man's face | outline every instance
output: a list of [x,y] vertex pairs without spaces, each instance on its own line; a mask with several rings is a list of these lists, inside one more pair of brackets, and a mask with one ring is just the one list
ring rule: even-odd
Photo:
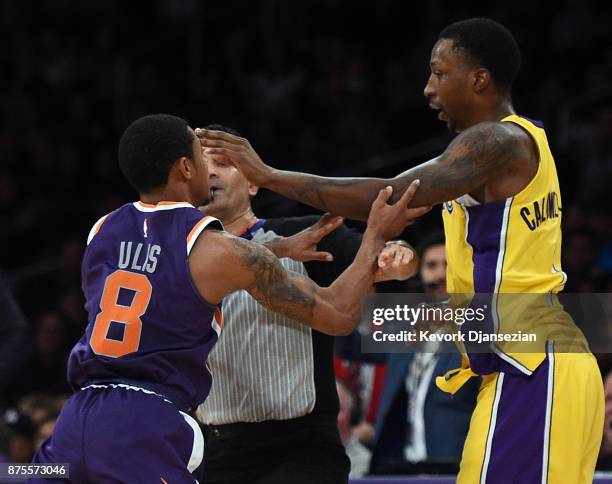
[[446,263],[445,248],[444,244],[439,244],[428,247],[423,254],[421,260],[421,264],[420,277],[426,293],[446,294]]
[[204,208],[207,214],[217,217],[226,223],[231,222],[234,217],[243,213],[250,208],[250,197],[256,194],[258,188],[249,183],[245,177],[232,165],[225,162],[214,156],[208,157],[208,168],[209,182],[211,197],[208,203]]
[[465,121],[471,111],[471,101],[473,93],[471,86],[471,70],[473,66],[459,50],[453,48],[454,40],[442,39],[437,41],[432,50],[430,62],[431,73],[424,90],[424,95],[428,98],[430,107],[438,112],[438,119],[445,121],[449,130],[458,132],[467,128]]

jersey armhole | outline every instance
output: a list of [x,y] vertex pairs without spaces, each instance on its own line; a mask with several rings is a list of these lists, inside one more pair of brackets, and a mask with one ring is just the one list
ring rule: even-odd
[[186,240],[187,248],[187,255],[189,255],[194,245],[202,231],[209,227],[221,230],[224,230],[222,223],[218,219],[211,216],[205,216],[197,222],[193,227],[189,233]]
[[539,145],[536,139],[532,133],[524,126],[516,120],[508,120],[504,122],[511,123],[520,128],[529,138],[534,148],[535,148],[535,152],[537,157],[538,168],[541,163],[542,157]]
[[87,242],[86,245],[88,246],[95,236],[100,231],[101,227],[108,216],[110,214],[106,214],[99,219],[98,220],[93,226],[90,231],[87,238]]
[[[189,266],[189,255],[199,236],[206,228],[211,228],[221,230],[225,230],[221,222],[221,221],[211,216],[205,216],[195,224],[189,233],[186,240],[187,244],[187,256],[185,259],[185,263],[188,280],[195,294],[202,303],[206,306],[215,309],[221,309],[221,303],[217,304],[212,303],[205,299],[199,291],[192,276]],[[223,325],[222,319],[220,322],[213,317],[213,321],[216,321],[221,329]],[[220,311],[219,312],[219,316],[221,316]]]
[[517,198],[526,192],[535,184],[537,179],[542,176],[542,172],[544,171],[542,160],[542,156],[539,145],[534,135],[524,126],[516,120],[509,120],[504,122],[512,123],[523,131],[528,136],[535,148],[538,159],[537,164],[537,169],[535,174],[526,186],[517,193],[509,198]]

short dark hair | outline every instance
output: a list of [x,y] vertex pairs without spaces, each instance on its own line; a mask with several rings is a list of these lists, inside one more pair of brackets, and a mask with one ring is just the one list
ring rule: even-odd
[[237,136],[241,136],[239,132],[236,130],[230,127],[225,126],[221,124],[215,123],[208,125],[204,127],[204,129],[211,130],[227,132],[228,133]]
[[182,157],[193,159],[193,135],[188,131],[189,126],[186,120],[176,116],[165,114],[155,114],[142,117],[130,124],[121,137],[118,150],[119,165],[124,175],[133,187],[140,193],[146,193],[153,189],[164,187],[167,183],[169,173],[175,161]]
[[517,43],[512,33],[503,25],[489,18],[472,18],[453,23],[442,30],[439,35],[439,39],[449,39],[454,41],[454,47],[460,50],[480,66],[489,70],[497,85],[505,90],[510,90],[512,84],[518,73],[521,62],[521,54]]
[[422,260],[424,253],[430,248],[434,246],[441,245],[445,245],[445,237],[444,232],[440,231],[435,231],[425,236],[418,247],[417,252],[421,259]]

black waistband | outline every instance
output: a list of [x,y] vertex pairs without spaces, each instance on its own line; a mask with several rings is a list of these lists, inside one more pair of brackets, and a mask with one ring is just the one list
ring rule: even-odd
[[311,413],[300,417],[284,420],[268,420],[260,422],[241,422],[217,425],[204,425],[205,429],[215,430],[216,429],[226,434],[236,435],[237,434],[245,434],[257,432],[272,433],[286,432],[296,428],[317,426],[335,428],[337,427],[337,419],[336,415],[318,414]]
[[136,380],[111,378],[113,379],[104,379],[92,380],[82,386],[84,388],[90,385],[99,385],[120,384],[142,388],[143,389],[154,393],[164,398],[172,403],[179,411],[188,412],[192,409],[187,403],[168,387],[164,385]]

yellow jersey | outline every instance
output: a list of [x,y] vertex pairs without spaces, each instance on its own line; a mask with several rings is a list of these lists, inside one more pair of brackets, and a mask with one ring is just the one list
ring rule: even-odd
[[[539,123],[517,115],[509,115],[501,121],[515,123],[527,131],[536,143],[539,154],[539,164],[536,174],[526,187],[517,194],[504,200],[481,204],[467,194],[443,205],[443,218],[446,241],[447,273],[447,290],[452,299],[454,294],[459,299],[481,293],[497,295],[491,299],[495,332],[540,332],[537,342],[529,344],[492,344],[493,354],[473,354],[468,350],[469,358],[464,358],[463,373],[486,374],[496,370],[499,358],[522,373],[530,375],[546,357],[546,340],[561,336],[563,340],[579,344],[580,348],[587,347],[583,337],[554,295],[563,289],[567,276],[561,269],[561,226],[562,202],[555,164],[544,129]],[[464,374],[445,390],[455,392],[454,386],[471,375]],[[445,379],[440,386],[448,386],[450,378]]]

